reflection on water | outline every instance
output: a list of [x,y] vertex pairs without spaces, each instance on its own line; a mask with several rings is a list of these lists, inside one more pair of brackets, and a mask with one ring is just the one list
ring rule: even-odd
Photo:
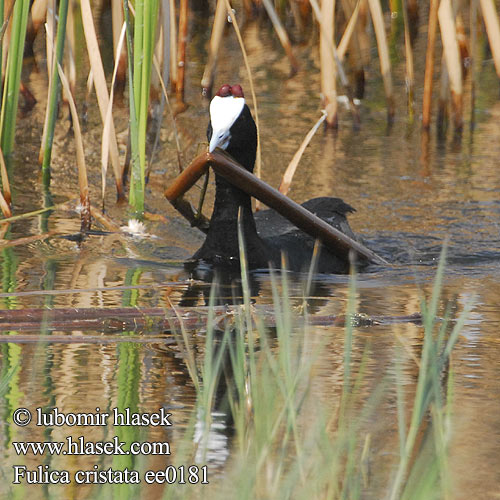
[[[399,103],[395,126],[387,132],[382,87],[378,80],[369,82],[367,103],[362,107],[362,131],[352,132],[349,115],[341,116],[339,134],[318,133],[304,155],[289,196],[300,202],[315,196],[332,195],[341,197],[358,209],[351,219],[352,226],[375,251],[396,264],[391,269],[371,268],[357,278],[357,307],[366,315],[408,315],[419,311],[422,296],[428,296],[443,241],[448,239],[448,260],[443,295],[459,312],[473,295],[477,304],[467,321],[452,360],[454,375],[454,425],[450,454],[454,498],[493,498],[500,484],[500,343],[498,339],[500,279],[500,215],[498,161],[500,154],[500,105],[488,92],[494,72],[491,64],[486,64],[479,75],[477,126],[473,136],[466,132],[460,146],[430,138],[429,150],[422,154],[419,127],[406,124],[404,100]],[[11,486],[12,466],[24,464],[31,470],[41,464],[70,471],[114,468],[118,469],[159,470],[185,457],[186,464],[201,457],[182,456],[183,439],[188,431],[198,441],[204,419],[195,413],[195,390],[181,351],[169,343],[66,344],[55,342],[28,344],[16,341],[17,331],[3,332],[0,348],[1,376],[7,381],[0,392],[2,476],[6,479],[0,489],[3,494],[75,497],[75,486]],[[156,235],[155,239],[139,240],[119,235],[92,236],[80,246],[66,239],[54,238],[0,249],[1,309],[18,309],[32,307],[168,307],[172,305],[207,305],[209,286],[191,284],[181,261],[192,254],[203,239],[162,200],[162,189],[176,174],[175,142],[166,131],[159,161],[151,172],[148,210],[165,215],[166,221],[149,223],[147,231]],[[265,34],[252,25],[247,33],[250,59],[258,88],[264,179],[275,185],[308,129],[318,117],[317,101],[318,73],[306,64],[295,78],[286,80],[287,63]],[[399,357],[408,395],[414,393],[417,371],[414,358],[420,355],[423,328],[408,323],[356,328],[354,350],[357,360],[370,344],[365,370],[366,394],[371,390]],[[64,413],[126,408],[143,413],[165,408],[172,413],[173,426],[116,428],[108,427],[19,427],[11,424],[10,414],[18,407],[51,409],[56,407]],[[69,436],[96,441],[110,440],[170,442],[173,456],[17,456],[11,443],[21,441],[63,441]],[[43,195],[34,175],[43,107],[36,106],[31,116],[22,119],[13,171],[14,201],[17,214],[43,207]],[[334,412],[343,376],[343,328],[317,326],[314,333],[325,342],[315,370],[314,393]],[[194,156],[205,136],[206,106],[197,95],[203,56],[194,52],[186,88],[190,109],[177,118],[186,159]],[[349,279],[344,276],[319,276],[310,292],[310,311],[321,316],[345,313]],[[4,238],[11,239],[40,234],[46,228],[67,234],[79,231],[78,215],[68,209],[57,210],[11,224]],[[221,407],[212,414],[214,422],[204,458],[215,477],[222,475],[233,444],[227,408]],[[55,204],[74,199],[73,143],[60,131],[56,141],[53,187]],[[398,448],[394,398],[384,402],[372,424],[376,458]],[[225,64],[220,69],[218,81],[248,85],[235,44],[228,41]],[[257,304],[272,304],[271,280],[266,273],[256,273],[254,293]],[[135,487],[116,485],[97,490],[102,497],[137,498]],[[13,296],[8,293],[56,289],[91,289],[83,293]],[[198,363],[203,359],[205,331],[189,331]],[[30,82],[38,100],[43,101],[46,86],[42,72],[30,74]],[[86,144],[99,143],[99,116],[90,114]],[[291,286],[292,305],[301,308],[305,277],[298,277]],[[229,302],[239,293],[236,284],[220,287],[217,302]],[[113,206],[113,193],[108,194],[109,215],[124,225],[124,210]],[[99,186],[99,154],[89,159],[91,182]],[[147,486],[148,499],[163,495],[163,485]],[[100,334],[86,331],[53,331],[68,336]],[[385,479],[375,478],[371,489],[374,499]],[[125,291],[115,288],[124,285],[150,285]],[[387,479],[392,472],[381,466],[380,474]],[[42,323],[39,332],[50,334]],[[203,51],[201,42],[192,50]],[[126,128],[125,109],[121,128]],[[185,285],[168,286],[181,280]],[[90,195],[98,198],[97,188]]]

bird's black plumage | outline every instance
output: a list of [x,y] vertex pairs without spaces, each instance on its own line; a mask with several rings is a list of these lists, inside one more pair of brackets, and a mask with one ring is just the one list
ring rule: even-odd
[[[193,257],[194,260],[201,260],[218,267],[239,268],[238,219],[238,213],[241,207],[241,220],[249,268],[281,267],[281,252],[287,253],[288,269],[296,271],[308,270],[313,253],[314,239],[301,231],[285,218],[272,210],[259,211],[253,216],[250,196],[216,174],[216,188],[214,208],[206,240]],[[247,104],[229,129],[230,137],[226,152],[249,171],[253,172],[257,147],[257,133],[255,124]],[[307,201],[301,205],[342,232],[355,239],[346,216],[355,210],[339,198],[321,197]],[[316,271],[326,273],[346,273],[349,269],[349,263],[325,249],[321,249]],[[210,142],[213,133],[211,121],[206,132]]]

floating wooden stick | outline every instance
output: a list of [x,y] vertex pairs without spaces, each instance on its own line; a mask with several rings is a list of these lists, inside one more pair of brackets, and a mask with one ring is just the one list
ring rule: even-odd
[[210,154],[210,163],[215,172],[225,178],[237,187],[258,199],[271,208],[275,210],[294,224],[300,229],[314,238],[318,239],[333,253],[344,259],[348,259],[350,251],[353,251],[365,260],[378,264],[389,264],[385,260],[358,242],[354,240],[313,214],[303,207],[256,177],[236,162],[229,156],[219,150]]
[[314,238],[321,240],[325,247],[333,253],[344,259],[349,259],[349,253],[353,251],[364,260],[377,264],[388,265],[387,261],[370,250],[360,243],[354,240],[316,216],[300,205],[259,179],[240,165],[232,158],[219,149],[212,153],[204,153],[195,158],[191,164],[176,179],[171,187],[165,191],[165,195],[170,202],[174,202],[178,197],[183,195],[203,174],[208,164],[212,167],[215,172],[243,191],[256,198],[285,217],[300,229]]

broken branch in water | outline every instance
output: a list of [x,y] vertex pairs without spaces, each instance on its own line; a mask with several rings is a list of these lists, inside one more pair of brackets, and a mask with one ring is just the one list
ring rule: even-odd
[[194,159],[191,163],[176,179],[170,188],[165,191],[165,196],[176,208],[176,200],[184,194],[204,173],[209,164],[216,173],[234,185],[275,210],[303,231],[314,238],[318,239],[333,253],[347,260],[351,251],[355,252],[358,256],[367,261],[375,264],[388,265],[387,261],[360,243],[354,240],[310,212],[300,205],[267,184],[245,169],[231,157],[222,151],[218,149],[212,153],[205,152]]

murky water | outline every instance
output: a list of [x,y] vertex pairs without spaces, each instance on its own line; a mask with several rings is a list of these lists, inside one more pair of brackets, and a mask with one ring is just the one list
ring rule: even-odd
[[[429,293],[443,242],[448,240],[448,257],[442,294],[460,312],[469,299],[475,303],[453,355],[454,385],[454,424],[450,455],[454,498],[497,498],[500,487],[500,344],[498,334],[500,322],[500,178],[497,171],[500,152],[500,104],[489,91],[497,85],[492,62],[486,59],[479,74],[477,125],[473,135],[467,129],[459,146],[449,138],[439,143],[432,134],[428,151],[422,152],[419,124],[406,121],[401,61],[395,61],[399,100],[395,126],[387,130],[382,85],[374,69],[369,73],[366,99],[361,107],[362,129],[353,133],[348,112],[342,112],[338,134],[318,132],[304,155],[289,196],[298,201],[321,195],[339,196],[357,209],[350,222],[368,246],[396,264],[393,268],[371,268],[357,277],[357,308],[366,315],[408,315],[419,311],[421,297]],[[77,456],[18,456],[11,443],[21,441],[63,441],[69,436],[95,442],[112,438],[110,431],[100,427],[18,427],[9,421],[13,409],[57,408],[62,412],[112,411],[117,405],[151,413],[164,406],[172,415],[174,425],[120,430],[121,440],[169,442],[174,455],[195,406],[195,389],[171,333],[152,331],[132,333],[144,342],[120,342],[121,333],[83,330],[50,330],[42,326],[34,333],[3,331],[0,352],[2,377],[17,369],[0,392],[3,493],[10,495],[60,496],[64,498],[83,498],[74,486],[11,486],[14,465],[25,464],[29,470],[44,465],[73,472],[101,467],[162,469],[170,463],[170,457],[150,455],[134,461],[135,457]],[[176,157],[170,122],[167,118],[159,159],[153,167],[147,198],[148,211],[166,216],[164,221],[147,223],[147,231],[155,236],[141,240],[122,235],[92,236],[80,246],[59,236],[9,247],[0,241],[1,309],[138,306],[142,308],[167,307],[184,303],[203,305],[208,285],[195,290],[181,262],[199,247],[203,237],[180,218],[162,197],[162,190],[176,174]],[[302,70],[293,79],[287,80],[288,64],[268,29],[249,24],[245,36],[258,93],[264,180],[275,186],[305,134],[319,116],[319,75],[309,47],[299,49]],[[37,105],[31,114],[21,119],[13,165],[14,205],[18,214],[70,201],[69,206],[11,224],[4,237],[7,241],[51,231],[68,234],[79,231],[78,215],[74,212],[77,180],[72,139],[61,126],[56,137],[52,199],[47,201],[37,177],[37,151],[43,120],[43,105]],[[365,379],[369,389],[385,374],[404,345],[403,371],[409,394],[415,389],[417,368],[413,356],[419,356],[423,331],[420,326],[405,323],[355,329],[354,353],[359,359],[370,342]],[[186,161],[195,155],[205,138],[207,104],[200,99],[198,85],[203,69],[203,45],[207,35],[196,34],[190,49],[187,86],[188,110],[177,118]],[[342,380],[343,327],[317,327],[317,335],[328,340],[319,360],[314,388],[321,399],[334,407]],[[340,276],[322,276],[315,281],[313,310],[316,315],[342,314],[347,306],[348,278]],[[394,400],[384,404],[373,427],[378,436],[372,444],[375,455],[383,457],[388,449],[398,450]],[[226,415],[220,414],[206,462],[214,477],[222,474],[231,452],[231,436]],[[99,119],[95,110],[90,113],[85,136],[94,205],[99,205]],[[228,37],[217,83],[238,82],[249,88],[235,39]],[[45,76],[27,69],[28,82],[39,101],[44,101]],[[257,304],[271,303],[269,277],[259,273]],[[112,188],[107,200],[110,217],[120,225],[126,224],[126,209],[114,206]],[[204,329],[189,331],[203,356]],[[126,99],[116,121],[118,133],[126,128]],[[148,499],[161,496],[164,486],[148,486]],[[49,294],[40,291],[73,289],[87,291]],[[28,335],[43,334],[43,342],[31,343]],[[133,487],[111,493],[135,496]],[[425,36],[417,41],[417,53],[423,50]],[[91,344],[81,337],[99,335]],[[200,19],[197,33],[205,33]],[[387,480],[391,471],[382,469]],[[385,484],[378,477],[373,484]]]

